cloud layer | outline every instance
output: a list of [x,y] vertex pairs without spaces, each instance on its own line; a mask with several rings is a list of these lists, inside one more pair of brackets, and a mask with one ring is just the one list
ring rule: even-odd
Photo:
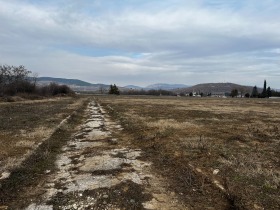
[[157,1],[153,0],[126,0],[120,1],[110,0],[106,1],[96,0],[55,0],[38,1],[32,0],[14,0],[8,1],[0,0],[0,64],[23,65],[42,76],[52,76],[83,79],[87,81],[98,83],[116,83],[122,85],[130,84],[143,85],[160,82],[193,84],[205,82],[232,82],[253,85],[261,85],[264,79],[268,80],[268,85],[279,89],[280,43],[280,2],[276,0],[241,0],[237,1],[229,0],[192,0],[188,1],[178,0]]

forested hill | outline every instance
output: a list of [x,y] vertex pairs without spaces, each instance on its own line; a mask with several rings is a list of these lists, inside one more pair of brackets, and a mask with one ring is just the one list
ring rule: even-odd
[[[204,84],[200,84],[185,88],[182,88],[174,90],[176,92],[193,92],[212,93],[229,93],[234,89],[236,89],[241,92],[246,93],[251,93],[253,88],[252,86],[247,86],[231,83],[202,83]],[[258,90],[261,91],[261,89]]]
[[72,85],[79,86],[95,86],[95,84],[92,84],[81,80],[75,79],[56,78],[50,77],[39,77],[38,80],[39,83],[49,83],[54,82],[60,84]]

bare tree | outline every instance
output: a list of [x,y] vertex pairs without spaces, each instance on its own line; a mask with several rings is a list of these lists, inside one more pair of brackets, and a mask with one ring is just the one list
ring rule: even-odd
[[11,95],[13,95],[20,91],[24,92],[26,88],[30,88],[28,86],[29,82],[28,81],[28,77],[31,72],[27,70],[24,66],[13,66],[3,65],[1,66],[0,67],[0,94],[2,95],[6,94]]

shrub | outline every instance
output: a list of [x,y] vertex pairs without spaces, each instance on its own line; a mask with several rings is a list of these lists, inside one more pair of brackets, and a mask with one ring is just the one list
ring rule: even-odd
[[72,90],[66,85],[59,85],[55,83],[49,83],[51,84],[38,88],[38,90],[39,94],[44,96],[48,96],[65,95],[73,95],[75,94],[73,90]]
[[29,76],[31,72],[27,70],[24,66],[15,66],[1,65],[0,68],[0,94],[1,96],[8,95],[12,96],[17,94],[18,93],[27,92],[31,92],[35,90],[35,86],[28,80],[28,76]]
[[75,94],[68,86],[64,85],[59,85],[55,83],[52,83],[46,86],[40,87],[37,86],[36,81],[37,81],[36,77],[30,77],[31,71],[29,71],[23,66],[18,66],[0,65],[0,96],[17,96],[15,95],[27,96],[27,94],[33,95],[33,98],[36,98],[35,95],[49,96],[62,95],[71,95]]
[[115,85],[110,85],[109,94],[121,95],[120,94],[120,92],[117,86],[114,84]]
[[248,94],[247,92],[245,95],[246,98],[249,98],[250,96],[249,92]]

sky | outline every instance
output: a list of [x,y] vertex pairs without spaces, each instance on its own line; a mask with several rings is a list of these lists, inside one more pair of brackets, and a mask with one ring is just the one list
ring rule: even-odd
[[228,82],[246,85],[256,85],[262,88],[263,80],[267,79],[267,85],[273,88],[280,88],[280,0],[274,0],[108,0],[0,0],[0,65],[23,65],[29,70],[41,76],[45,76],[80,79],[88,82],[110,84],[114,83],[121,86],[132,85],[144,86],[156,83],[164,83],[193,85],[201,83]]

